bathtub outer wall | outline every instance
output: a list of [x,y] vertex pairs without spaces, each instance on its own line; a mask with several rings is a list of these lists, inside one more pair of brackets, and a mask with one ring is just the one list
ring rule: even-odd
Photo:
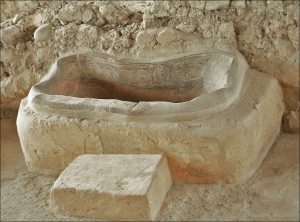
[[200,119],[194,119],[190,121],[168,122],[155,122],[154,118],[152,122],[114,120],[96,119],[86,119],[63,117],[42,113],[36,113],[27,103],[27,97],[21,103],[17,120],[17,127],[26,163],[30,171],[57,176],[62,172],[75,157],[82,154],[123,154],[158,153],[163,154],[167,157],[172,180],[178,183],[205,183],[220,182],[229,183],[242,181],[250,177],[256,170],[280,132],[281,119],[284,109],[281,88],[275,79],[267,75],[252,70],[247,73],[245,85],[239,100],[222,112]]

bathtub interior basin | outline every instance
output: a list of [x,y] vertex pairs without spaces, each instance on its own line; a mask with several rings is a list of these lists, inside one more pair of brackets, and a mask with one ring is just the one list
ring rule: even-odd
[[[80,63],[84,69],[79,71],[78,78],[67,79],[63,79],[50,85],[48,90],[51,95],[58,93],[62,95],[82,98],[111,99],[116,99],[135,102],[144,101],[157,101],[182,102],[190,100],[197,97],[202,94],[212,92],[226,87],[228,71],[232,63],[232,57],[218,54],[216,55],[212,54],[208,55],[204,54],[196,57],[192,56],[188,56],[183,59],[176,59],[158,62],[154,65],[150,63],[139,63],[120,61],[115,63],[87,55],[81,58]],[[222,63],[217,63],[222,59]]]
[[226,107],[234,101],[239,93],[247,68],[247,64],[238,52],[229,52],[207,49],[167,57],[148,60],[139,58],[122,58],[100,53],[82,53],[59,58],[50,71],[39,83],[32,88],[29,94],[29,101],[34,108],[43,111],[49,110],[53,113],[68,114],[68,113],[92,116],[100,112],[107,112],[131,116],[144,115],[179,115],[196,113],[200,115],[206,111],[207,113],[219,110]]

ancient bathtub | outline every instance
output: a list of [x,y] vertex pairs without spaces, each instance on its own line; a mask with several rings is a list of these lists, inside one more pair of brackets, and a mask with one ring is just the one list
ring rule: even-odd
[[190,52],[162,58],[143,60],[139,58],[122,58],[99,53],[82,53],[59,58],[45,77],[30,90],[28,97],[23,100],[20,106],[17,122],[19,136],[27,165],[30,170],[46,174],[58,175],[76,156],[86,153],[120,154],[161,153],[167,157],[173,181],[190,183],[227,182],[239,181],[248,178],[256,169],[279,133],[283,106],[281,90],[276,80],[264,74],[249,69],[246,61],[238,51],[224,51],[213,49],[203,49],[194,52]]

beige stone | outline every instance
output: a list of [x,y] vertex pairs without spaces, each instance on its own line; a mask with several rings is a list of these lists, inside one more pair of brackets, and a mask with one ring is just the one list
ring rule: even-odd
[[233,24],[234,23],[231,22],[227,23],[222,23],[219,27],[217,34],[218,37],[227,39],[228,42],[235,47],[236,47],[237,43],[236,42],[236,37]]
[[57,15],[58,19],[64,22],[81,21],[82,19],[82,15],[81,8],[75,5],[71,5],[67,4],[66,6],[59,10],[59,13]]
[[216,10],[226,8],[228,8],[230,4],[230,1],[228,0],[220,0],[216,1],[206,1],[205,8],[205,10],[212,11],[212,10]]
[[5,46],[10,47],[8,46],[13,46],[21,39],[23,34],[21,30],[21,28],[16,25],[13,25],[6,28],[2,29],[1,28],[0,36],[1,41]]
[[288,113],[285,117],[284,122],[284,129],[289,132],[298,133],[299,133],[299,122],[300,124],[299,117],[299,110],[294,110],[296,111],[292,111]]
[[286,106],[286,110],[283,123],[283,129],[288,132],[299,132],[299,109],[300,105],[299,98],[299,48],[289,60],[282,63],[279,67],[280,73],[277,77],[281,83],[284,94],[284,101]]
[[99,7],[99,11],[102,16],[108,21],[108,23],[112,24],[125,23],[128,17],[128,10],[124,9],[124,7],[113,1],[99,1],[94,3]]
[[136,39],[136,43],[141,46],[146,45],[150,46],[154,46],[155,44],[155,36],[157,32],[156,30],[151,30],[153,31],[146,30],[148,31],[142,31],[137,34]]
[[154,220],[158,214],[165,197],[172,184],[168,168],[167,161],[160,155],[83,155],[76,158],[63,172],[56,181],[51,191],[50,200],[51,208],[56,212],[67,215],[95,218],[103,220],[125,220],[129,221]]
[[204,0],[201,0],[197,1],[189,1],[189,5],[193,8],[200,9],[198,10],[203,10],[205,5],[205,1]]
[[172,42],[180,40],[181,36],[180,37],[180,32],[177,32],[179,31],[174,29],[168,28],[167,28],[160,30],[159,33],[158,32],[156,40],[157,38],[158,43],[163,44],[170,44]]
[[235,8],[240,9],[246,9],[246,1],[244,0],[232,0],[230,4]]
[[84,8],[82,11],[82,21],[85,23],[89,22],[92,18],[93,17],[93,13],[92,9],[88,8]]
[[[59,59],[50,72],[39,84],[32,88],[27,99],[24,99],[20,107],[17,123],[21,144],[27,165],[31,171],[57,175],[77,156],[86,153],[123,154],[162,153],[167,157],[172,177],[175,182],[191,183],[234,182],[247,179],[254,173],[280,131],[281,119],[284,108],[281,89],[277,81],[271,77],[253,70],[247,70],[247,65],[237,51],[220,53],[208,50],[202,53],[191,54],[155,60],[148,64],[144,63],[138,65],[137,60],[123,59],[106,55],[86,54],[74,55]],[[80,75],[85,75],[79,67],[92,68],[88,73],[93,82],[80,82]],[[107,86],[96,82],[96,77],[117,85],[114,92],[107,91]],[[196,84],[188,87],[195,86],[193,93],[189,94],[183,83],[193,76]],[[181,90],[180,93],[168,93],[170,84],[177,85],[176,90]],[[204,84],[198,86],[197,76],[205,79]],[[136,78],[128,78],[132,74]],[[225,74],[230,70],[230,76]],[[92,73],[98,73],[95,78]],[[147,91],[140,88],[147,87]],[[139,89],[134,88],[138,85]]]
[[98,38],[98,32],[96,26],[86,25],[88,24],[84,24],[80,25],[77,33],[76,34],[76,39],[77,45],[81,46],[83,45],[87,45],[92,47],[96,42]]
[[28,15],[24,12],[19,12],[21,13],[16,14],[13,19],[13,24],[17,24],[19,20],[20,20],[26,16]]
[[[173,7],[173,3],[170,1],[156,1],[158,2],[153,1],[154,4],[151,4],[150,8],[149,6],[149,11],[153,14],[158,17],[165,17],[171,14],[170,13],[170,12]],[[176,11],[174,9],[172,14]]]
[[51,31],[52,25],[50,24],[44,24],[42,25],[36,29],[35,33],[34,31],[34,36],[35,42],[39,42],[46,41],[49,37]]
[[176,26],[176,29],[180,30],[184,32],[189,33],[193,32],[196,28],[197,27],[196,24],[183,22]]

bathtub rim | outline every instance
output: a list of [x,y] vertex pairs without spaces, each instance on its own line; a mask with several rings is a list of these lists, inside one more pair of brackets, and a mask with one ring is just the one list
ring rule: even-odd
[[57,69],[66,61],[72,59],[80,60],[83,56],[99,55],[104,55],[111,60],[111,58],[115,58],[117,62],[121,63],[124,61],[138,63],[145,63],[145,60],[141,59],[131,60],[96,52],[88,52],[70,55],[64,57],[58,58],[48,73],[44,76],[40,82],[32,87],[29,93],[28,98],[29,105],[36,111],[46,113],[72,117],[95,118],[99,118],[112,117],[118,119],[138,119],[142,118],[155,119],[175,119],[179,121],[191,118],[198,118],[219,112],[225,109],[237,100],[243,87],[245,75],[248,69],[248,65],[241,53],[234,49],[223,50],[211,48],[204,48],[190,52],[186,52],[175,55],[159,58],[155,60],[149,59],[149,63],[156,61],[162,62],[190,55],[213,53],[222,54],[233,57],[233,61],[236,65],[236,70],[231,72],[228,76],[228,87],[217,90],[210,94],[203,94],[190,100],[178,103],[163,101],[144,101],[136,102],[114,99],[105,99],[83,98],[61,95],[50,95],[43,89],[58,75]]

